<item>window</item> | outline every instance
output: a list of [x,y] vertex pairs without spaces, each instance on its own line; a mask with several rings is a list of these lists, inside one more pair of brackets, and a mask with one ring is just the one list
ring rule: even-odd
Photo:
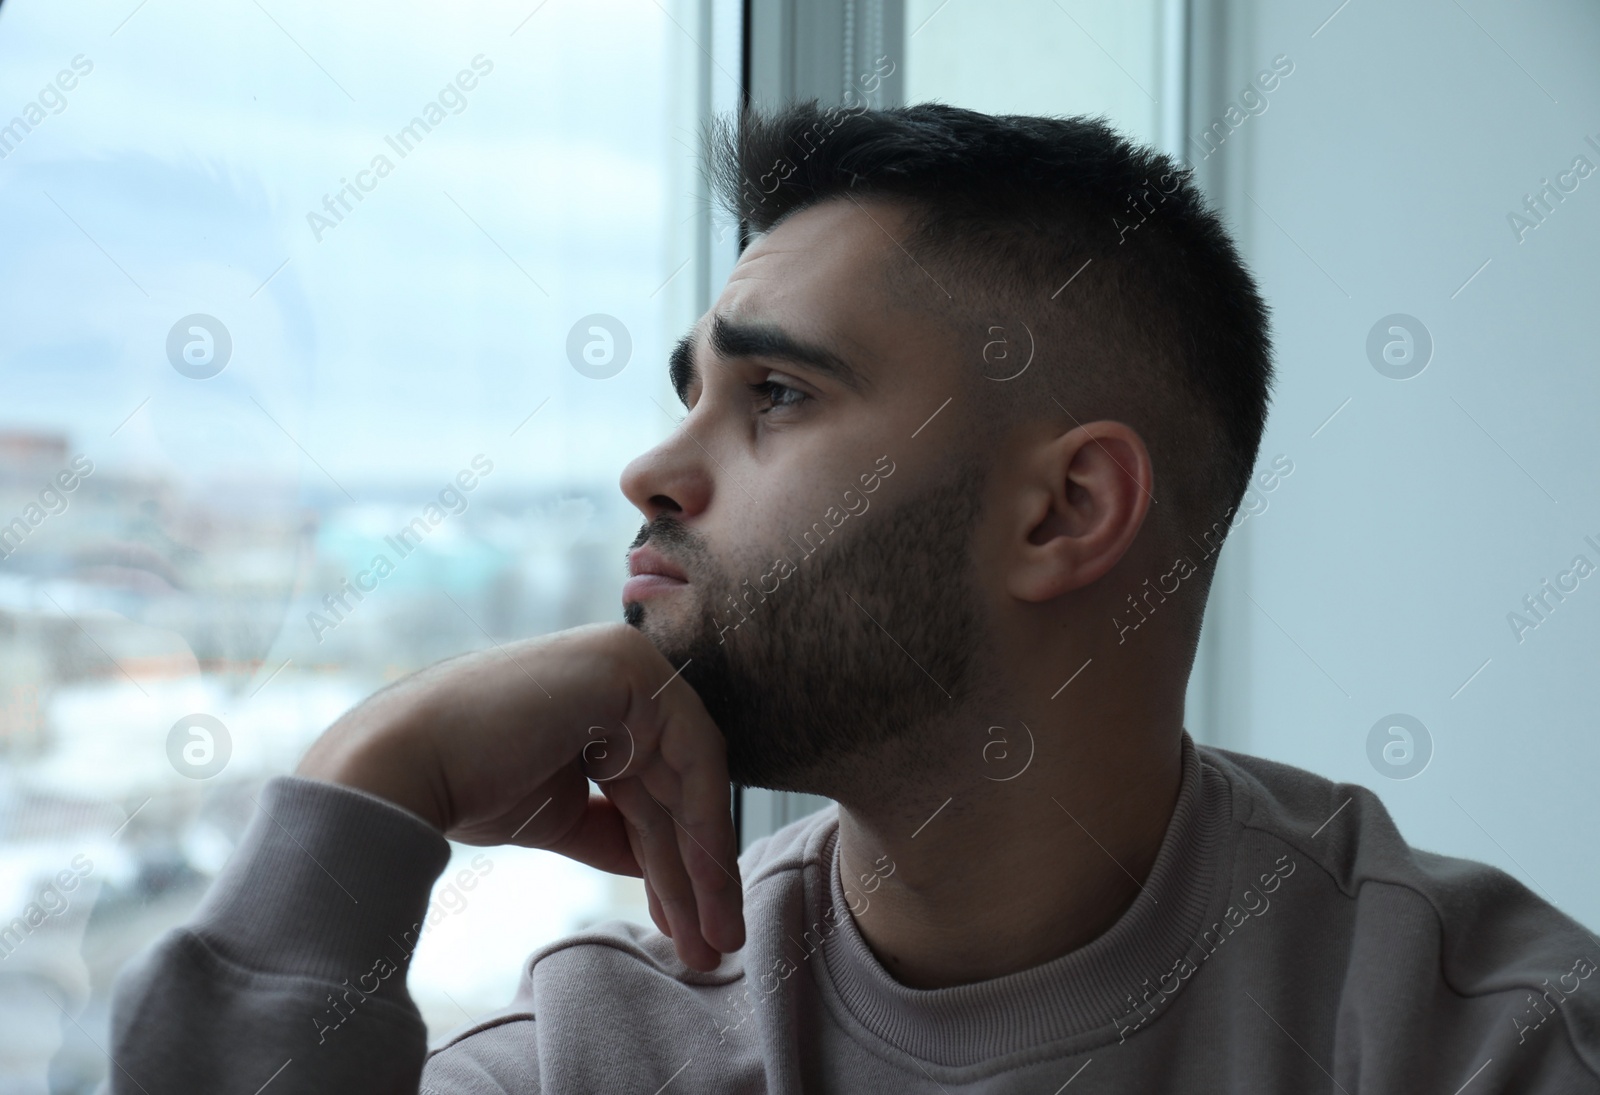
[[[713,227],[694,158],[700,119],[736,97],[738,7],[690,0],[344,7],[281,0],[217,7],[95,3],[79,10],[8,0],[0,19],[0,235],[7,242],[0,306],[0,808],[0,1088],[89,1091],[104,1074],[109,984],[129,956],[188,913],[241,834],[263,781],[285,771],[333,718],[384,683],[450,654],[619,615],[624,550],[641,523],[616,486],[623,464],[674,426],[665,350],[704,308]],[[508,1000],[526,952],[599,918],[648,920],[641,884],[526,849],[459,849],[436,894],[409,983],[435,1035]]]
[[1182,17],[1167,12],[1164,0],[1149,0],[1111,5],[1072,0],[1017,0],[1001,5],[980,5],[934,0],[906,0],[905,89],[907,102],[939,101],[991,114],[1105,115],[1112,125],[1134,140],[1160,146],[1166,113],[1178,110],[1183,93],[1182,70],[1166,62],[1167,52],[1182,34]]

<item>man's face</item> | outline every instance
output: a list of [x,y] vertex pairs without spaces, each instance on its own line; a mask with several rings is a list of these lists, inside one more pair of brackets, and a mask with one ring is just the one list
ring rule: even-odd
[[[647,544],[686,575],[686,583],[634,582],[624,593],[626,619],[653,640],[700,696],[727,739],[730,775],[737,784],[834,794],[907,769],[934,740],[930,728],[956,715],[982,665],[983,601],[970,548],[981,499],[983,471],[960,432],[963,385],[947,341],[891,302],[883,287],[886,263],[911,261],[891,236],[904,234],[903,214],[888,204],[835,200],[796,214],[745,251],[715,306],[693,331],[692,352],[677,364],[688,415],[667,440],[628,466],[622,490],[648,518],[633,546]],[[798,360],[788,343],[824,351],[828,359]],[[727,334],[714,337],[714,316]]]

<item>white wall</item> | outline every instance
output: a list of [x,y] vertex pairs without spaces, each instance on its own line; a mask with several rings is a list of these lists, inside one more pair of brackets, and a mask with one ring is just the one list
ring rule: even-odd
[[[1580,555],[1599,568],[1600,504],[1595,424],[1600,415],[1596,314],[1600,268],[1600,7],[1577,0],[1553,0],[1534,11],[1488,0],[1354,2],[1334,13],[1336,2],[1225,3],[1220,12],[1198,10],[1191,133],[1198,133],[1274,55],[1287,54],[1296,66],[1259,116],[1249,118],[1208,161],[1189,144],[1209,190],[1223,203],[1274,310],[1280,383],[1261,457],[1288,456],[1296,468],[1225,548],[1190,717],[1203,739],[1367,785],[1383,798],[1412,844],[1495,863],[1590,926],[1600,925],[1600,873],[1592,866],[1600,819],[1600,740],[1594,727],[1600,704],[1600,569],[1518,639],[1506,617]],[[1370,364],[1365,343],[1375,322],[1395,312],[1417,317],[1432,334],[1432,361],[1413,379],[1388,379]],[[1432,761],[1411,779],[1389,779],[1367,756],[1372,725],[1396,711],[1418,718],[1432,736]],[[1596,170],[1520,240],[1507,216],[1582,155]]]

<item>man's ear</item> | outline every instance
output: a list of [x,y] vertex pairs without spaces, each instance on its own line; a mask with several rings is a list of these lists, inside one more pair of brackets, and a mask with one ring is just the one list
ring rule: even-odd
[[1079,425],[1038,445],[1025,463],[1027,478],[1019,485],[1017,519],[1008,548],[1007,590],[1019,600],[1042,603],[1092,584],[1117,564],[1133,542],[1154,500],[1153,466],[1147,448],[1137,432],[1122,422],[1103,420]]

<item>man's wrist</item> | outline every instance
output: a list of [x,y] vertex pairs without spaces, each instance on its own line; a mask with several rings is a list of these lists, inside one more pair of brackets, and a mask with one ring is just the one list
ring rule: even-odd
[[410,725],[399,724],[374,730],[337,723],[310,747],[294,775],[357,789],[383,799],[413,813],[442,833],[449,825],[443,794],[438,794],[430,753],[417,750],[418,735]]

